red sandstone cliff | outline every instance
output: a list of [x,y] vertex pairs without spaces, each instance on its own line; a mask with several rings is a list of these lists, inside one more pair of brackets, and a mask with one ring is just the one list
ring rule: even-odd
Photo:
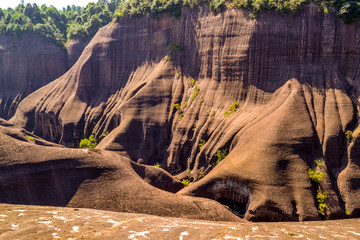
[[[116,151],[136,162],[151,164],[160,162],[165,169],[181,178],[187,176],[199,181],[182,190],[179,194],[208,197],[229,205],[248,220],[311,220],[320,218],[317,211],[316,194],[317,186],[311,183],[308,174],[308,168],[315,166],[316,159],[323,159],[325,163],[321,170],[327,173],[320,186],[328,193],[326,218],[344,217],[346,211],[352,216],[359,216],[360,202],[360,177],[359,158],[354,150],[358,144],[357,136],[348,148],[344,133],[355,128],[357,124],[358,93],[359,25],[355,23],[346,26],[333,14],[322,15],[316,8],[310,6],[303,11],[293,15],[284,16],[262,13],[258,19],[249,19],[247,11],[231,9],[215,15],[206,9],[194,10],[184,9],[180,19],[173,19],[168,16],[123,19],[100,30],[85,49],[78,62],[63,76],[32,94],[22,101],[11,121],[49,140],[73,147],[77,146],[79,140],[94,132],[97,136],[106,131],[112,131],[97,148]],[[226,149],[231,153],[213,169],[216,159],[215,154],[220,149]],[[184,52],[169,53],[168,45],[174,43],[184,46]],[[224,113],[235,101],[239,103],[237,111],[225,118]],[[182,106],[177,112],[174,107],[177,102]],[[190,84],[193,77],[196,81],[195,85]],[[205,144],[200,149],[199,144],[203,140]]]
[[20,37],[8,36],[0,35],[0,117],[8,119],[13,116],[20,101],[31,93],[54,80],[65,73],[68,69],[72,67],[79,57],[89,41],[85,39],[80,39],[76,41],[72,41],[68,44],[66,53],[58,47],[48,42],[41,37],[30,34],[25,34]]
[[85,47],[86,47],[90,40],[85,38],[79,38],[81,39],[72,40],[71,39],[67,45],[66,44],[67,54],[67,63],[69,68],[70,68],[74,65],[81,55]]
[[47,84],[62,75],[67,70],[66,55],[64,51],[52,44],[37,36],[26,34],[19,38],[12,36],[0,36],[0,117],[7,118],[13,116],[19,102],[28,95],[39,88]]

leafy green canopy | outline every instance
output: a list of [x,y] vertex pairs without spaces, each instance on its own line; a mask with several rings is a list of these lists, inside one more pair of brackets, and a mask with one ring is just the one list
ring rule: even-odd
[[341,18],[347,23],[354,21],[354,19],[360,16],[360,0],[348,1],[350,0],[242,0],[125,0],[98,0],[97,3],[90,3],[85,7],[81,7],[73,5],[59,10],[52,6],[32,4],[19,4],[16,8],[0,9],[0,34],[13,35],[19,35],[23,33],[33,33],[41,36],[53,43],[63,48],[67,40],[94,36],[99,28],[109,23],[114,16],[116,22],[120,16],[137,16],[149,14],[159,14],[167,11],[176,17],[180,16],[182,7],[188,7],[193,8],[202,4],[209,4],[211,10],[217,12],[222,11],[225,7],[242,8],[252,9],[254,18],[261,10],[274,10],[281,13],[294,12],[300,9],[305,5],[313,2],[317,4],[321,10],[327,13],[329,7],[334,7]]
[[79,148],[88,148],[92,149],[96,147],[97,146],[97,142],[95,137],[94,135],[90,135],[88,139],[86,138],[81,140],[79,144]]
[[311,2],[315,3],[319,6],[320,10],[327,13],[329,7],[334,7],[336,10],[338,15],[347,23],[354,21],[354,19],[360,16],[360,0],[348,1],[350,0],[128,0],[120,3],[115,15],[115,20],[117,21],[119,17],[126,16],[138,16],[148,14],[157,14],[165,12],[171,13],[177,17],[181,15],[181,9],[183,6],[192,8],[205,3],[209,4],[211,10],[216,12],[221,11],[227,6],[235,8],[245,8],[253,10],[252,16],[256,16],[261,10],[274,10],[282,13],[295,12]]
[[41,5],[40,8],[36,3],[32,4],[29,3],[25,5],[20,4],[14,9],[10,8],[6,9],[0,9],[0,34],[9,35],[19,35],[23,33],[33,33],[41,36],[53,43],[61,47],[64,47],[67,40],[94,36],[100,27],[104,26],[109,23],[112,19],[113,14],[121,0],[114,0],[108,1],[104,0],[100,0],[96,3],[90,3],[85,7],[81,7],[73,5],[59,10],[52,6]]

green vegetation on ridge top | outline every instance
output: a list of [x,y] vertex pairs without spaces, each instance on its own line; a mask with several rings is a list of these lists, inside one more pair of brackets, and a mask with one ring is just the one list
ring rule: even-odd
[[228,6],[235,8],[244,8],[253,10],[252,16],[255,16],[263,10],[274,10],[281,13],[295,12],[299,10],[304,6],[309,4],[312,2],[318,5],[320,10],[328,14],[328,7],[334,7],[337,13],[346,23],[350,23],[356,18],[360,16],[360,1],[338,0],[259,0],[128,0],[120,3],[118,8],[115,13],[115,21],[117,21],[119,17],[126,16],[139,16],[147,14],[157,14],[165,12],[168,12],[172,14],[176,17],[180,16],[182,7],[195,7],[205,3],[209,4],[211,10],[218,13]]
[[73,5],[58,11],[54,6],[47,6],[44,4],[39,7],[37,4],[20,4],[14,9],[10,8],[6,9],[0,9],[0,34],[7,35],[16,35],[18,36],[23,33],[32,33],[40,36],[60,47],[64,47],[67,40],[94,36],[99,28],[111,22],[114,12],[121,0],[100,0],[96,3],[90,3],[85,7],[81,7]]
[[81,7],[73,5],[59,10],[52,6],[41,5],[40,7],[36,4],[19,4],[16,8],[0,9],[0,34],[7,35],[19,35],[23,33],[31,33],[39,35],[60,47],[64,48],[66,42],[70,39],[74,39],[94,36],[99,28],[111,22],[114,16],[116,21],[123,16],[128,16],[132,17],[149,14],[159,14],[164,12],[168,12],[178,18],[181,14],[181,7],[188,7],[193,8],[203,4],[209,4],[211,10],[215,12],[221,12],[225,7],[242,8],[251,9],[253,17],[263,10],[274,10],[281,13],[294,12],[300,9],[304,6],[312,2],[318,5],[320,10],[327,13],[329,7],[334,7],[338,15],[347,23],[354,21],[354,19],[360,16],[360,1],[338,0],[315,0],[311,1],[307,0],[125,0],[98,0],[97,3],[90,3],[85,7]]

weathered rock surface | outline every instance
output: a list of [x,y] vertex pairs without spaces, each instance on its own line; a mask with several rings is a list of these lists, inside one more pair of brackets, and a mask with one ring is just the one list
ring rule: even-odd
[[146,215],[114,212],[85,209],[8,205],[2,204],[0,208],[0,239],[108,239],[181,239],[185,240],[192,239],[206,240],[211,239],[276,239],[280,240],[297,239],[358,239],[360,235],[360,219],[350,219],[324,222],[282,223],[253,223],[215,222],[161,217]]
[[67,71],[66,53],[58,47],[37,36],[29,34],[25,34],[20,38],[13,36],[8,36],[0,35],[0,117],[8,119],[13,116],[18,105],[21,100],[34,91],[54,80],[59,77]]
[[0,35],[0,117],[8,119],[13,116],[20,101],[33,92],[64,74],[68,69],[72,67],[79,57],[86,46],[90,41],[86,39],[80,39],[75,41],[71,41],[67,46],[67,51],[66,53],[58,47],[42,38],[38,36],[30,34],[25,34],[20,37],[8,36]]
[[91,40],[84,38],[79,38],[81,39],[72,40],[66,45],[67,53],[67,63],[69,68],[70,68],[74,65],[81,55],[83,51],[89,42]]
[[[79,140],[94,132],[97,136],[107,131],[112,131],[99,145],[98,149],[115,151],[135,162],[150,164],[161,163],[163,167],[176,177],[199,181],[180,191],[177,195],[191,195],[211,198],[228,205],[241,216],[253,221],[298,220],[313,220],[320,219],[317,208],[316,191],[319,187],[309,181],[308,169],[315,166],[315,161],[321,159],[326,163],[321,168],[326,175],[319,185],[327,194],[325,219],[345,217],[345,210],[351,216],[360,216],[360,175],[357,136],[349,146],[343,133],[356,127],[359,102],[359,73],[360,28],[358,23],[345,25],[333,13],[322,15],[314,5],[297,14],[285,16],[263,13],[256,19],[250,19],[247,11],[229,9],[216,15],[205,8],[194,10],[184,9],[180,19],[173,19],[168,16],[122,19],[117,23],[102,28],[85,49],[78,62],[63,76],[32,94],[22,101],[11,121],[48,140],[70,146],[77,146]],[[216,152],[224,149],[231,152],[220,164],[216,165]],[[239,103],[239,108],[227,117],[223,115],[235,101]],[[174,43],[184,46],[184,51],[176,52],[176,46],[171,53],[167,45]],[[180,109],[173,108],[176,103],[180,104]],[[192,77],[197,81],[192,84]]]
[[[125,212],[145,213],[161,216],[168,216],[198,219],[237,221],[242,221],[220,204],[212,200],[178,195],[153,187],[152,185],[162,188],[161,182],[167,183],[166,188],[179,190],[180,183],[162,169],[150,166],[143,166],[143,170],[146,174],[138,174],[133,168],[130,160],[114,153],[106,151],[94,151],[78,149],[69,149],[50,144],[13,125],[6,121],[0,120],[0,203],[61,206],[80,207]],[[34,136],[33,141],[27,137]],[[137,163],[137,168],[142,167]]]

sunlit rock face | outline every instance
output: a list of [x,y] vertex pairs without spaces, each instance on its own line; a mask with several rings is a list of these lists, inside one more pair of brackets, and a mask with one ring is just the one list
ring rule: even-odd
[[[359,27],[357,23],[346,25],[333,13],[323,14],[314,6],[308,6],[304,10],[292,15],[280,16],[273,13],[262,13],[257,19],[250,19],[248,11],[231,9],[215,14],[206,8],[194,9],[183,9],[181,17],[176,19],[166,14],[157,17],[147,16],[131,19],[124,18],[101,29],[88,45],[75,65],[60,78],[32,94],[22,101],[11,121],[48,140],[75,148],[81,139],[93,133],[98,137],[106,131],[111,133],[100,142],[98,149],[114,151],[136,162],[154,165],[158,161],[163,168],[180,179],[185,178],[196,182],[181,190],[178,195],[189,195],[211,198],[229,206],[240,216],[252,221],[301,220],[311,220],[320,219],[316,195],[319,187],[327,196],[324,219],[345,217],[345,210],[351,216],[359,216],[359,179],[360,175],[359,160],[355,150],[358,140],[356,130],[351,144],[345,139],[345,131],[356,129],[358,107]],[[316,166],[315,161],[320,159],[325,163],[317,167],[326,174],[319,184],[310,181],[308,169]],[[229,154],[220,163],[216,163],[218,150],[226,150]]]

